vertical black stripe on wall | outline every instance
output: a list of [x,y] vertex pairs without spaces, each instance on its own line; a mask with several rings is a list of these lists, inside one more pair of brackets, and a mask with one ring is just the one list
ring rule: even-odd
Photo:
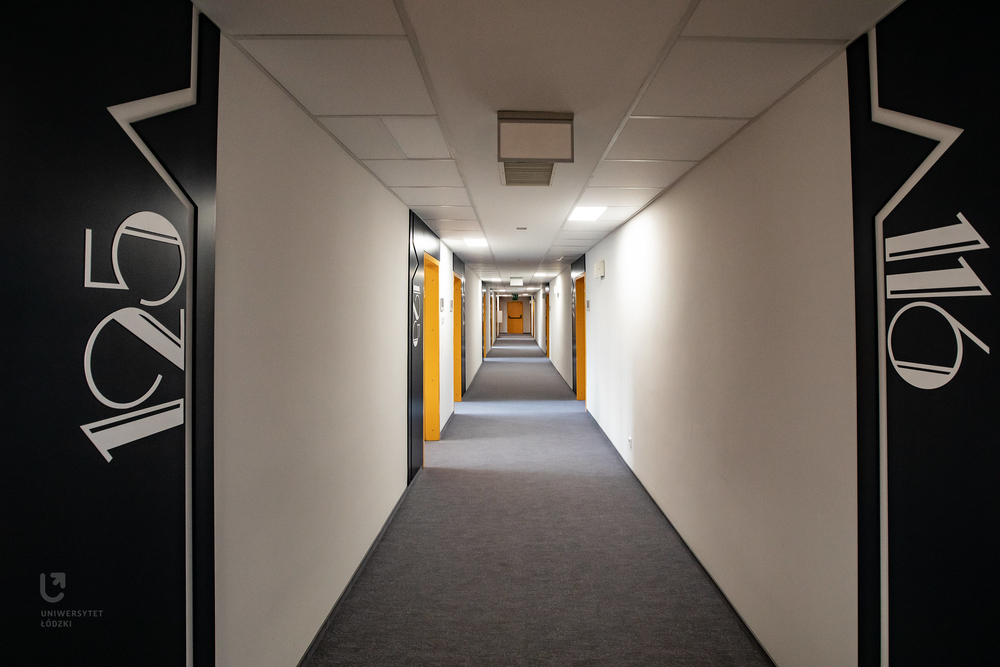
[[[407,341],[408,357],[408,425],[407,448],[408,484],[422,467],[423,455],[423,346],[424,338],[423,321],[416,328],[413,308],[414,288],[419,288],[420,300],[419,310],[421,320],[427,316],[422,310],[424,285],[424,253],[438,260],[441,256],[440,240],[414,212],[409,212],[409,273],[408,320],[410,324]],[[414,344],[415,333],[418,340]]]
[[[31,664],[184,665],[186,651],[185,502],[192,506],[194,649],[198,666],[213,664],[212,372],[215,185],[217,134],[218,32],[205,17],[198,18],[198,86],[194,105],[129,124],[140,140],[133,141],[108,108],[190,87],[193,6],[185,0],[160,0],[141,4],[103,0],[84,4],[18,5],[8,16],[19,29],[4,42],[6,61],[22,64],[9,72],[0,186],[7,215],[3,237],[2,288],[6,319],[2,332],[5,438],[0,439],[0,533],[14,546],[0,561],[0,640],[5,656]],[[103,450],[87,435],[99,432],[97,421],[182,398],[190,411],[193,498],[184,496],[184,427],[172,425]],[[188,262],[179,291],[159,304],[178,274],[179,251],[166,244],[121,237],[122,282],[112,272],[112,240],[123,221],[138,213],[158,216],[174,227]],[[130,310],[156,321],[191,347],[183,371],[119,323],[98,331],[103,317]],[[144,402],[123,407],[100,402],[85,376],[83,360],[89,337],[93,340],[96,384],[123,403],[143,394],[154,376],[163,380]],[[85,231],[91,237],[91,272],[86,271]],[[68,626],[44,626],[44,618],[68,618]],[[179,327],[179,309],[185,309],[186,327]],[[155,157],[150,161],[137,144],[142,143]],[[157,172],[152,163],[159,161],[169,178]],[[169,188],[172,179],[184,197]]]
[[[884,202],[873,201],[869,192],[855,187],[853,193],[855,262],[855,271],[858,427],[858,597],[859,667],[877,667],[880,660],[880,556],[878,359],[874,213]],[[851,119],[852,144],[863,139],[857,135],[869,122],[870,97],[868,79],[867,37],[863,36],[847,49]],[[852,172],[869,178],[867,156],[856,150],[852,155]]]
[[[869,66],[864,42],[852,46],[848,54],[855,218],[861,240],[866,223],[874,232],[874,218],[927,158],[938,156],[885,218],[884,237],[892,241],[897,253],[880,268],[899,290],[883,302],[886,334],[900,366],[886,353],[885,393],[888,467],[888,573],[888,633],[888,657],[892,665],[992,664],[995,660],[995,628],[1000,622],[1000,582],[995,572],[1000,543],[995,527],[1000,521],[1000,493],[995,476],[1000,467],[1000,368],[996,347],[1000,338],[1000,311],[996,294],[1000,281],[996,247],[1000,244],[1000,210],[995,193],[1000,174],[1000,134],[996,129],[996,109],[1000,104],[1000,58],[994,44],[994,8],[986,3],[950,3],[939,0],[908,0],[877,25],[878,107],[909,118],[904,131],[897,115],[884,114],[881,123],[873,122],[869,96]],[[877,664],[868,623],[862,626],[863,665]],[[910,235],[937,229],[965,241],[952,245]],[[919,284],[941,287],[940,277],[958,273],[970,289],[929,289]],[[859,520],[863,554],[870,553],[868,509],[862,505]],[[871,453],[860,452],[861,486],[870,488]],[[870,590],[861,589],[862,617],[870,619]],[[866,335],[859,318],[859,348],[879,331],[876,323]],[[863,557],[863,583],[872,579]],[[920,370],[930,368],[953,368],[954,373]],[[859,389],[859,400],[869,400],[870,392]],[[862,405],[858,424],[863,429],[866,416]],[[865,363],[859,350],[859,383]],[[859,263],[866,259],[859,242]],[[934,133],[954,143],[941,143]],[[945,151],[931,154],[940,144]]]
[[194,342],[192,375],[193,425],[192,478],[194,662],[197,667],[215,665],[214,495],[214,345],[216,178],[218,131],[218,105],[220,30],[203,14],[199,19],[198,72],[197,104],[166,115],[139,122],[134,127],[196,205],[193,245],[194,276],[192,338]]

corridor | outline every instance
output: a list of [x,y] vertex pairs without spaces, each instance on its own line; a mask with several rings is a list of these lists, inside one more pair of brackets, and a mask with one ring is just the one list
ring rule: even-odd
[[588,414],[531,336],[503,335],[497,341],[438,441],[426,443],[425,466],[405,495],[396,514],[339,607],[307,665],[315,667],[342,665],[655,665],[716,667],[772,664]]

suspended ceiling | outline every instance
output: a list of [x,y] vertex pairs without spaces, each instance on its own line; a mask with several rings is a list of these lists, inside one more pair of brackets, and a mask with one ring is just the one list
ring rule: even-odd
[[[415,211],[481,278],[509,283],[511,277],[523,277],[526,285],[544,283],[664,191],[896,6],[901,0],[367,0],[199,0],[199,6],[380,181]],[[572,111],[575,125],[575,162],[556,164],[548,187],[502,186],[497,158],[497,110]],[[568,221],[574,206],[608,207],[596,221]],[[467,240],[487,241],[484,247],[469,246]]]

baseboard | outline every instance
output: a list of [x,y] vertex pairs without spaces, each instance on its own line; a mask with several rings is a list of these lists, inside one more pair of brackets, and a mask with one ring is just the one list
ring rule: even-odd
[[601,431],[608,444],[618,457],[623,466],[627,469],[646,494],[650,501],[657,509],[677,536],[684,547],[733,612],[738,620],[741,628],[745,635],[754,642],[763,657],[765,657],[776,667],[775,661],[760,641],[731,601],[687,543],[645,486],[622,456],[620,451],[614,445],[592,415],[588,412],[588,414]]
[[329,628],[365,566],[368,562],[372,554],[380,542],[386,530],[394,518],[409,490],[422,474],[424,468],[421,468],[404,490],[372,543],[353,574],[347,585],[334,604],[330,612],[312,640],[298,663],[297,667],[307,667],[320,643],[327,633]]

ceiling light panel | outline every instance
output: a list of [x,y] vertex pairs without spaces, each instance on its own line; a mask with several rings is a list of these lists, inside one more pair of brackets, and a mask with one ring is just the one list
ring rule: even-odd
[[401,149],[408,158],[450,158],[451,156],[436,117],[381,117],[382,122],[394,138]]
[[670,185],[697,163],[693,161],[660,161],[644,160],[638,161],[604,160],[597,167],[590,181],[590,186],[619,186],[664,188]]
[[220,28],[233,35],[294,34],[383,35],[404,35],[405,33],[392,0],[339,0],[335,2],[316,2],[312,0],[284,0],[280,3],[270,2],[234,2],[230,0],[199,0],[198,5]]
[[603,206],[577,206],[572,211],[568,219],[572,221],[595,221],[606,211],[607,207]]
[[337,117],[320,119],[323,124],[333,132],[334,136],[350,150],[358,159],[397,159],[405,157],[389,134],[376,118],[366,117]]
[[641,207],[660,193],[663,189],[655,188],[612,188],[590,187],[585,190],[579,202],[581,206],[608,206]]
[[395,187],[391,189],[407,204],[413,206],[425,205],[456,206],[471,206],[466,190],[462,187],[439,188],[435,187]]
[[843,46],[840,42],[752,42],[682,39],[674,47],[634,111],[634,115],[755,117]]
[[380,37],[280,38],[243,38],[238,41],[271,75],[314,115],[433,115],[435,111],[407,38],[387,36]]
[[608,155],[612,159],[646,159],[701,160],[746,124],[746,120],[717,119],[713,118],[633,118],[629,119]]
[[424,186],[463,187],[463,183],[455,162],[451,160],[366,160],[365,163],[379,179],[389,186]]
[[466,237],[465,240],[466,244],[471,247],[487,247],[488,243],[485,239],[479,238],[470,237]]
[[712,36],[764,38],[832,39],[851,40],[901,2],[901,0],[811,0],[807,3],[800,0],[702,0],[683,31],[684,36]]

